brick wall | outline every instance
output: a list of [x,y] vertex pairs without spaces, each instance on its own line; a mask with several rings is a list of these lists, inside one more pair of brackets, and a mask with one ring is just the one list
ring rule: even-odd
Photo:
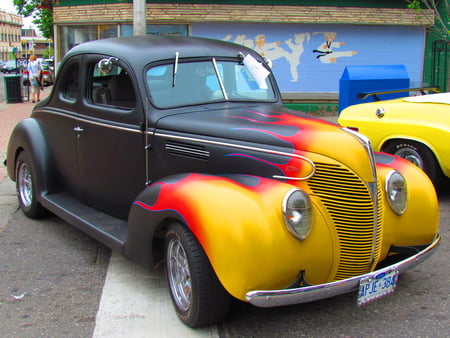
[[[434,24],[434,13],[430,9],[419,12],[410,9],[388,8],[331,7],[317,6],[289,6],[245,5],[201,4],[147,4],[146,11],[148,23],[181,23],[204,22],[256,22],[279,23],[356,24],[418,25],[427,26]],[[131,3],[122,3],[120,4],[104,4],[80,6],[66,6],[54,7],[54,20],[55,24],[123,22],[132,22],[133,14]]]

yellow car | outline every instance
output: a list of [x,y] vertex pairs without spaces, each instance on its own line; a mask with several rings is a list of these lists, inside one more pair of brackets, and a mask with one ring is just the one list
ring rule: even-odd
[[435,184],[443,177],[450,177],[450,92],[407,97],[391,100],[370,102],[351,106],[342,111],[338,120],[339,124],[357,131],[367,136],[370,140],[374,151],[380,151],[396,155],[408,160],[424,170]]

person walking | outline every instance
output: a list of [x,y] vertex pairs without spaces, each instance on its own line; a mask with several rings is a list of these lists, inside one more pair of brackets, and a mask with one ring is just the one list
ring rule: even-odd
[[40,100],[41,82],[40,84],[41,72],[42,71],[40,62],[37,59],[36,55],[31,55],[29,59],[28,68],[28,72],[31,88],[31,97],[32,103],[39,102]]

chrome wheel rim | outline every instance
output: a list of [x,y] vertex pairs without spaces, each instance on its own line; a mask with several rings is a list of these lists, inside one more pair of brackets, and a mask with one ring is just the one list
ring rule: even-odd
[[419,168],[423,169],[423,160],[419,153],[413,149],[409,148],[402,148],[395,152],[394,155],[398,156],[405,159],[419,167]]
[[191,280],[188,261],[186,253],[181,243],[178,239],[171,239],[168,245],[167,254],[168,281],[171,289],[174,300],[177,306],[181,311],[185,312],[189,309],[191,304],[192,290]]
[[18,170],[17,185],[18,183],[18,191],[22,204],[26,207],[30,207],[32,203],[33,196],[32,180],[32,176],[28,166],[26,163],[22,162],[19,167]]

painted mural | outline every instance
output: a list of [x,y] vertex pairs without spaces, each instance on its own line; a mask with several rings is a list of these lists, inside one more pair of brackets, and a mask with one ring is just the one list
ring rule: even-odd
[[192,25],[192,35],[214,38],[242,44],[255,50],[272,61],[273,65],[273,70],[282,92],[339,92],[339,80],[343,73],[346,66],[353,65],[405,65],[412,83],[419,83],[422,76],[422,69],[424,49],[424,33],[423,28],[410,26],[400,26],[312,25],[274,24],[223,24],[197,23]]

